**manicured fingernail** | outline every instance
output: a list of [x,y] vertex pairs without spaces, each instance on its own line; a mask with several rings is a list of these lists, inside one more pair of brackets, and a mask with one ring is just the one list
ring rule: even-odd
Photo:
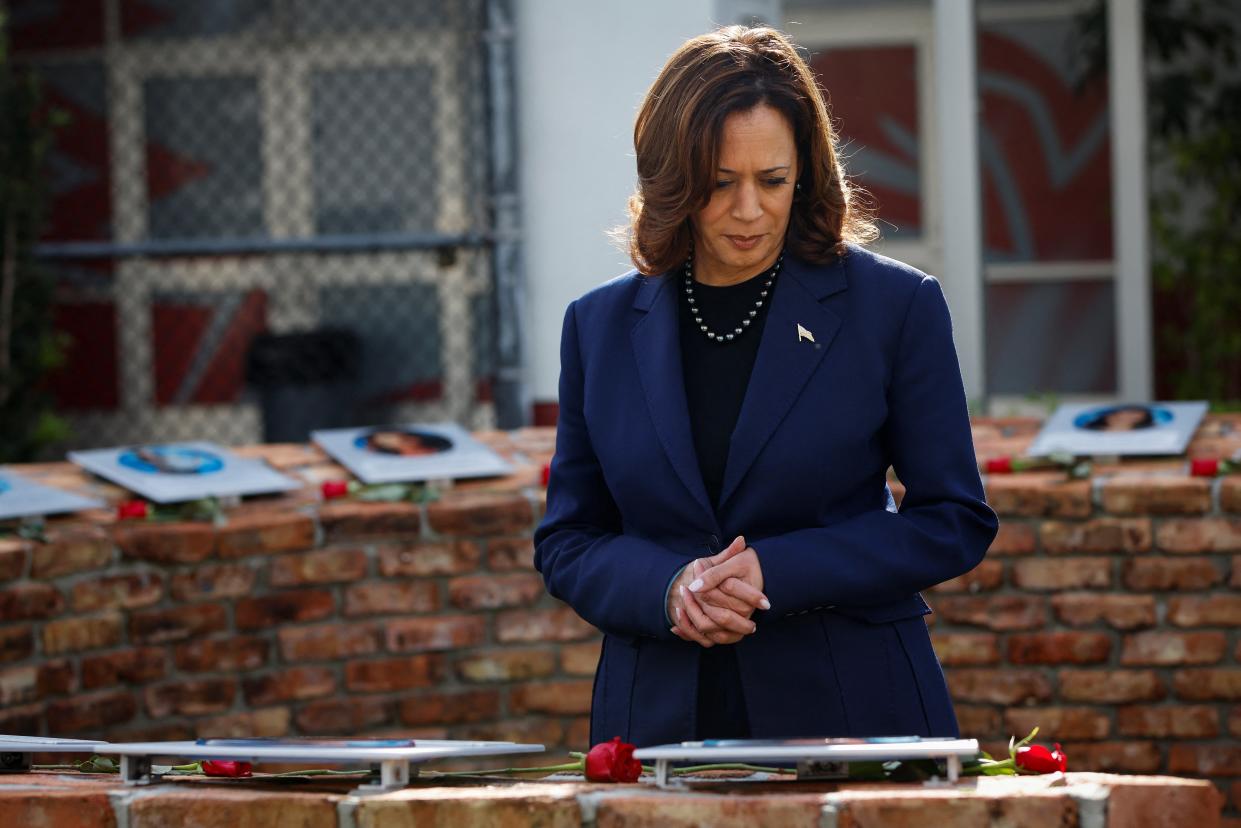
[[676,607],[674,608],[676,617],[679,623],[679,621],[682,613],[680,607]]
[[703,588],[703,582],[701,578],[694,580],[688,587],[691,592],[697,592]]
[[760,607],[764,610],[769,610],[771,606],[770,602],[764,598],[760,602]]
[[757,628],[755,624],[751,625],[750,633],[754,633],[755,632]]

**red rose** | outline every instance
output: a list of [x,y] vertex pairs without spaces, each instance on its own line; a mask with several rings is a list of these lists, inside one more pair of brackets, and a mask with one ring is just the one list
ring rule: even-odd
[[201,771],[208,776],[221,777],[248,777],[252,775],[252,763],[241,761],[227,761],[205,760],[201,762]]
[[551,468],[550,463],[543,465],[541,473],[541,485],[546,488],[550,479]]
[[1040,745],[1031,745],[1018,748],[1015,755],[1015,763],[1020,768],[1038,773],[1051,773],[1059,771],[1064,772],[1067,768],[1067,757],[1061,750],[1060,743],[1055,743],[1053,752]]
[[623,742],[619,737],[614,737],[611,741],[598,744],[591,748],[585,758],[585,775],[587,780],[595,782],[616,782],[629,783],[636,782],[642,773],[641,763],[633,757],[635,745]]
[[1220,461],[1216,458],[1193,458],[1191,461],[1191,475],[1197,477],[1214,477],[1219,474]]
[[348,496],[348,482],[341,480],[327,480],[322,482],[321,487],[321,492],[323,500],[329,500]]
[[121,502],[117,506],[117,518],[121,520],[130,519],[145,519],[148,515],[148,505],[145,500],[135,499]]
[[1012,458],[1007,456],[1006,457],[992,458],[988,459],[986,463],[986,472],[994,474],[1005,474],[1012,473]]

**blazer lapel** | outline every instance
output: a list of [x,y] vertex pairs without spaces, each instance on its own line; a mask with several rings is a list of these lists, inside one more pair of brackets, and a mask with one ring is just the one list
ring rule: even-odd
[[835,338],[841,323],[840,318],[820,304],[820,300],[847,287],[843,259],[825,268],[813,268],[786,254],[783,270],[774,289],[755,363],[730,444],[720,499],[721,506],[726,503],[754,462],[765,444],[793,404]]
[[631,339],[641,383],[653,423],[661,444],[673,467],[687,489],[703,510],[710,526],[719,531],[715,512],[709,501],[699,466],[692,436],[684,384],[674,281],[667,276],[646,277],[635,298],[634,307],[646,312],[631,329]]

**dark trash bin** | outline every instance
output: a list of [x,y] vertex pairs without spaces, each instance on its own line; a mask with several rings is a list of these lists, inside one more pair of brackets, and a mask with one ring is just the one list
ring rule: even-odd
[[258,392],[262,414],[264,442],[307,442],[312,429],[355,426],[354,418],[361,350],[360,338],[350,329],[323,329],[314,331],[283,334],[262,334],[253,339],[246,359],[246,381]]

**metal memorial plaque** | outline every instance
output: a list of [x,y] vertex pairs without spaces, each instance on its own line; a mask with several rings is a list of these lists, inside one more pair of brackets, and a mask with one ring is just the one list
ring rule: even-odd
[[1175,455],[1183,453],[1207,409],[1207,402],[1160,402],[1105,404],[1062,404],[1045,423],[1026,454],[1033,457],[1062,453],[1078,456]]
[[508,475],[513,471],[510,464],[455,423],[439,422],[360,428],[321,430],[312,432],[312,439],[331,456],[345,466],[363,483],[392,483]]
[[0,468],[0,520],[15,518],[53,514],[99,508],[103,508],[107,505],[101,500],[86,497],[31,481],[6,469]]

